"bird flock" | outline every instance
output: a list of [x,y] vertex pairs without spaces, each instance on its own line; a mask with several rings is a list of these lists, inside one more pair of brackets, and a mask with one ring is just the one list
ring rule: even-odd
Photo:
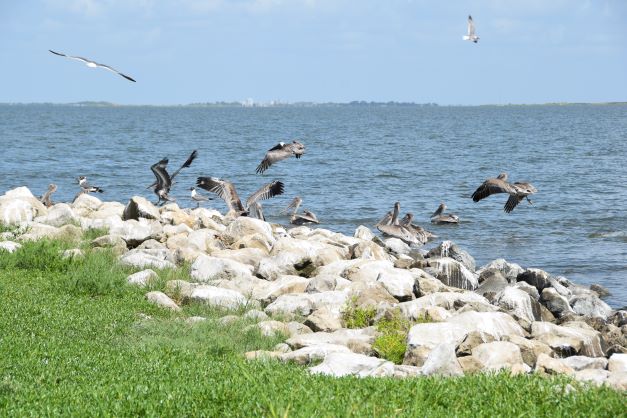
[[[196,208],[211,198],[198,192],[197,187],[219,196],[228,206],[228,215],[254,217],[265,221],[261,201],[284,194],[285,184],[277,180],[264,184],[243,202],[240,198],[234,185],[230,180],[213,177],[199,176],[196,181],[196,185],[189,188],[191,200],[196,203]],[[400,220],[400,202],[395,202],[393,208],[374,226],[385,236],[397,238],[408,244],[423,245],[437,236],[413,222],[414,214],[408,213]],[[531,205],[530,195],[536,193],[537,189],[532,184],[525,182],[508,183],[508,174],[502,173],[495,178],[489,178],[480,185],[471,196],[475,203],[494,194],[507,193],[509,196],[504,206],[504,211],[509,214],[522,200],[527,199]],[[183,164],[170,175],[167,169],[169,158],[163,158],[149,167],[155,177],[155,182],[146,188],[151,188],[157,197],[156,206],[177,201],[169,194],[175,182],[175,178],[184,168],[189,168],[199,154],[195,149]],[[292,157],[299,159],[305,154],[305,145],[295,139],[292,143],[280,142],[265,153],[264,157],[255,170],[256,174],[263,174],[274,164]],[[290,223],[294,225],[319,224],[319,220],[313,212],[303,209],[302,213],[298,213],[303,199],[297,195],[280,214],[289,214]],[[431,216],[431,223],[441,225],[455,225],[461,221],[457,215],[445,212],[447,208],[443,201]],[[68,55],[51,50],[52,54],[85,63],[89,68],[102,68],[119,75],[129,81],[136,82],[133,78],[118,71],[112,67],[83,57]],[[103,193],[104,189],[89,184],[85,176],[79,176],[78,181],[80,189],[74,200],[83,194],[96,193]],[[479,39],[472,16],[468,15],[467,33],[462,39],[476,43]],[[56,184],[50,184],[47,191],[40,198],[41,202],[48,207],[53,206],[52,195],[57,189]]]

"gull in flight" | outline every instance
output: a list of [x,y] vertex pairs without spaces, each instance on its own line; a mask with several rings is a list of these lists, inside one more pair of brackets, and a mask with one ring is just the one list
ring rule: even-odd
[[264,158],[256,169],[256,173],[260,174],[267,170],[272,164],[290,157],[293,155],[298,159],[305,153],[305,145],[295,140],[290,144],[288,144],[281,142],[267,151]]
[[115,73],[119,75],[132,82],[137,82],[134,79],[122,73],[107,65],[95,62],[86,58],[81,57],[77,56],[72,56],[50,50],[49,51],[53,54],[75,60],[83,62],[90,68],[95,68],[100,67]]
[[468,34],[463,36],[463,40],[467,40],[476,43],[478,42],[479,38],[475,33],[475,27],[474,22],[471,15],[469,15],[468,18]]
[[284,184],[278,180],[264,185],[250,196],[246,201],[245,207],[242,203],[234,185],[230,181],[214,177],[198,177],[196,185],[201,188],[210,192],[215,193],[227,204],[229,210],[228,214],[232,214],[236,216],[251,216],[265,221],[259,200],[265,200],[284,193]]
[[504,206],[504,211],[509,214],[525,197],[531,205],[532,203],[528,196],[537,192],[538,190],[530,183],[523,182],[507,183],[508,176],[507,173],[500,173],[497,178],[490,178],[483,182],[472,195],[473,201],[477,202],[493,194],[502,193],[506,193],[510,195]]

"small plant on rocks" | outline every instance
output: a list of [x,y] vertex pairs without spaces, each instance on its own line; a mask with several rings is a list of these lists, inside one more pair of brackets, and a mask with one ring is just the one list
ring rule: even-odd
[[357,298],[352,296],[348,301],[342,312],[342,317],[346,327],[349,328],[362,328],[367,327],[373,324],[376,313],[376,309],[373,307],[361,307],[357,306]]

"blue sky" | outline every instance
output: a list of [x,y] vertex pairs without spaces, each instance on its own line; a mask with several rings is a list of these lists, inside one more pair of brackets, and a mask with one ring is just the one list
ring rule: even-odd
[[[355,100],[433,102],[444,104],[466,104],[627,101],[627,0],[477,0],[473,1],[377,0],[0,0],[0,52],[2,56],[0,102],[66,102],[100,100],[124,104],[175,104],[252,98],[256,101],[348,101]],[[112,66],[138,80],[134,84],[104,70],[92,70],[79,63],[51,55],[47,49],[88,57]],[[462,41],[469,12],[474,17],[480,41],[477,45]]]

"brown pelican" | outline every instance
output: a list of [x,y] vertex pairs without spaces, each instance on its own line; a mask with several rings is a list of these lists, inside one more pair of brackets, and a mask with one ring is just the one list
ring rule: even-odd
[[122,73],[107,65],[98,63],[89,59],[78,56],[71,56],[61,53],[49,50],[53,54],[75,60],[83,62],[90,68],[95,68],[100,67],[115,73],[119,75],[132,82],[137,82],[134,79]]
[[451,214],[445,214],[444,212],[447,207],[442,201],[439,206],[436,210],[431,216],[431,222],[437,224],[455,224],[459,223],[459,219],[457,215]]
[[[197,150],[193,150],[187,160],[171,175],[170,174],[170,178],[173,182],[173,180],[180,171],[184,168],[188,168],[196,158],[198,154]],[[159,163],[164,169],[167,165],[169,161],[167,157],[164,157]],[[146,188],[153,188],[158,185],[156,180],[155,182]]]
[[375,226],[384,235],[400,239],[408,244],[418,244],[420,245],[425,244],[419,241],[416,234],[412,231],[398,222],[398,217],[400,210],[400,202],[395,202],[394,209],[390,217],[389,211]]
[[304,209],[302,214],[297,214],[298,209],[302,203],[302,199],[298,196],[296,196],[283,212],[284,213],[290,209],[294,209],[290,218],[290,223],[296,225],[302,225],[311,223],[320,224],[315,214],[309,211]]
[[537,189],[529,183],[525,183],[517,182],[512,184],[507,182],[508,177],[506,173],[502,173],[496,178],[492,178],[488,179],[481,185],[477,189],[472,195],[472,200],[476,202],[493,194],[502,193],[508,193],[510,196],[504,207],[505,212],[509,213],[516,207],[519,202],[526,198],[531,205],[532,201],[528,198],[529,195],[537,192]]
[[156,184],[154,188],[154,193],[158,196],[158,200],[155,205],[158,205],[163,202],[164,203],[168,201],[175,201],[175,199],[168,196],[172,183],[171,176],[167,172],[166,167],[168,163],[168,159],[163,159],[158,162],[154,164],[150,167],[152,171],[156,178]]
[[246,201],[245,207],[241,201],[234,186],[230,181],[212,177],[197,177],[197,186],[207,191],[215,193],[226,202],[229,209],[229,214],[233,214],[237,216],[248,216],[249,214],[260,219],[264,220],[263,214],[259,200],[265,200],[284,193],[284,186],[282,182],[276,180],[270,183],[264,185],[250,196]]
[[197,203],[197,208],[200,207],[200,204],[212,199],[207,196],[203,195],[202,195],[197,192],[195,187],[191,187],[189,190],[191,191],[191,199]]
[[305,145],[295,140],[290,144],[288,144],[281,142],[267,151],[264,158],[256,169],[256,173],[260,174],[267,170],[272,164],[290,157],[293,155],[298,159],[305,153]]
[[412,223],[413,221],[413,214],[410,212],[405,215],[401,220],[399,224],[407,229],[414,234],[421,245],[424,245],[427,241],[438,236],[426,230],[420,226]]
[[467,31],[467,35],[463,35],[463,40],[467,40],[476,43],[478,42],[479,38],[475,33],[475,27],[474,22],[471,15],[469,15],[468,18]]
[[47,207],[49,207],[53,206],[53,203],[51,197],[53,193],[57,191],[57,187],[56,184],[49,184],[48,189],[45,193],[45,194],[41,196],[39,200]]

